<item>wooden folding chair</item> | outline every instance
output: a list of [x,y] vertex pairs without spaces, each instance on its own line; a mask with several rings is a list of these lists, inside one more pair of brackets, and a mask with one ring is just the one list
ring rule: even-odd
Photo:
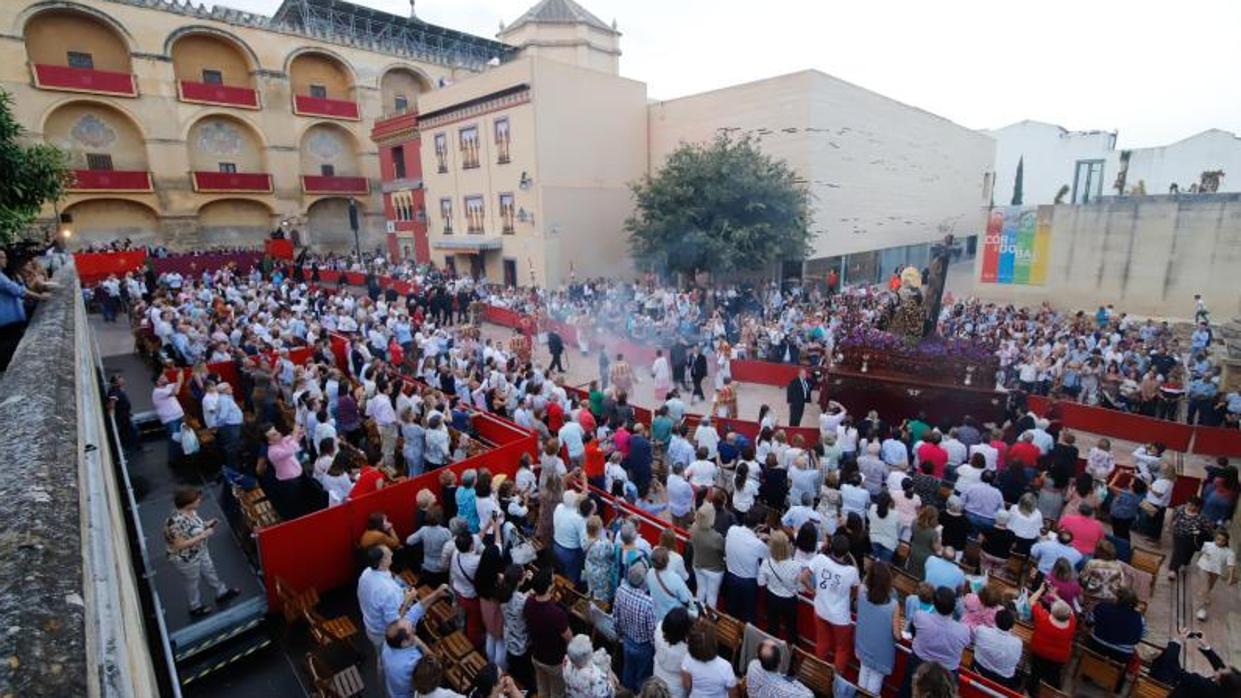
[[447,658],[454,662],[457,662],[463,659],[475,650],[472,644],[462,631],[457,631],[441,638],[440,646]]
[[714,611],[714,619],[716,626],[717,642],[720,647],[728,649],[728,654],[725,658],[731,663],[735,660],[736,655],[740,648],[744,635],[744,625],[738,620],[720,611]]
[[277,576],[274,581],[275,590],[287,623],[291,624],[301,617],[304,611],[315,608],[319,602],[317,590],[312,587],[302,592],[297,592],[281,577]]
[[1166,556],[1164,553],[1156,552],[1134,546],[1131,552],[1131,559],[1129,564],[1136,569],[1150,574],[1150,594],[1153,594],[1158,578],[1159,572]]
[[794,653],[792,659],[794,672],[798,680],[817,695],[824,696],[831,696],[833,692],[833,686],[835,671],[832,665],[827,662],[800,648],[794,648]]
[[1172,692],[1173,688],[1154,679],[1148,675],[1139,673],[1136,678],[1130,698],[1167,698]]
[[359,630],[352,620],[347,616],[341,616],[329,619],[323,616],[314,608],[302,611],[304,616],[312,630],[312,634],[321,647],[333,641],[348,641],[354,636],[359,634]]
[[365,694],[365,684],[356,665],[350,664],[338,670],[333,668],[329,663],[312,651],[307,653],[306,658],[307,665],[312,681],[316,698],[350,698]]
[[919,581],[916,577],[903,570],[893,569],[893,587],[902,599],[907,596],[916,592]]
[[1006,563],[1004,571],[1005,575],[1018,585],[1022,583],[1022,578],[1028,562],[1028,557],[1017,553],[1011,553]]
[[1114,661],[1087,648],[1078,646],[1079,658],[1074,674],[1075,685],[1084,678],[1106,691],[1114,691],[1119,684],[1125,673],[1125,667],[1119,663]]
[[911,547],[909,543],[905,541],[900,541],[895,552],[894,552],[891,563],[893,567],[902,568],[910,555]]
[[1040,682],[1036,698],[1069,698],[1069,694],[1051,686],[1045,682]]

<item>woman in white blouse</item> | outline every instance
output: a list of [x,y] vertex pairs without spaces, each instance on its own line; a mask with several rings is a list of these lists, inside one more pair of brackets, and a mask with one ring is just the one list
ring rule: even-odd
[[1043,515],[1037,505],[1037,497],[1034,493],[1026,492],[1009,510],[1010,518],[1008,524],[1008,528],[1015,536],[1013,551],[1027,556],[1031,547],[1037,540],[1041,534],[1044,522]]
[[[768,545],[769,556],[759,564],[758,585],[767,589],[767,610],[769,621],[769,630],[773,636],[785,639],[791,643],[796,642],[797,632],[796,624],[797,618],[799,576],[802,571],[802,565],[792,559],[792,548],[788,537],[782,530],[771,533]],[[781,624],[785,629],[785,633],[781,634]]]
[[654,640],[655,651],[653,667],[653,675],[666,683],[672,698],[685,698],[686,692],[681,679],[681,666],[687,652],[687,637],[692,624],[687,610],[683,607],[675,607],[668,612],[656,630]]

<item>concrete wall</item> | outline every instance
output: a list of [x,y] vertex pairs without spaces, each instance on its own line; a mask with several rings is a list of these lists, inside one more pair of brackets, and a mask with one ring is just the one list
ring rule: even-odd
[[634,208],[629,186],[647,173],[646,87],[643,83],[553,61],[538,61],[535,65],[535,103],[539,170],[541,176],[537,183],[542,217],[537,226],[548,242],[542,282],[554,286],[568,281],[571,267],[578,278],[597,276],[617,277],[633,274],[623,224]]
[[1023,205],[1032,206],[1052,204],[1062,185],[1070,186],[1070,194],[1064,198],[1064,203],[1070,203],[1077,160],[1104,160],[1102,195],[1115,194],[1112,188],[1117,172],[1116,133],[1103,131],[1068,131],[1057,125],[1033,121],[1023,121],[1002,128],[984,132],[996,140],[994,203],[998,206],[1007,206],[1011,202],[1018,162],[1023,161]]
[[1147,194],[1167,194],[1171,184],[1176,183],[1181,192],[1187,192],[1191,184],[1198,182],[1203,171],[1222,170],[1226,173],[1220,183],[1219,192],[1241,192],[1241,138],[1228,131],[1212,129],[1166,146],[1132,150],[1128,168],[1127,186],[1132,187],[1144,180]]
[[619,73],[619,35],[584,24],[548,23],[536,23],[530,22],[511,29],[503,30],[498,34],[499,40],[522,48],[522,56],[548,59],[614,75]]
[[1241,298],[1234,279],[1241,262],[1241,194],[1128,197],[1106,197],[1097,204],[1047,207],[1039,213],[1049,216],[1051,236],[1048,274],[1044,287],[978,283],[984,256],[980,253],[974,266],[974,295],[1001,302],[1034,305],[1046,300],[1059,308],[1093,310],[1100,305],[1113,304],[1120,311],[1160,317],[1192,318],[1194,307],[1193,294],[1202,294],[1215,319],[1221,320],[1241,314]]
[[795,73],[650,105],[650,169],[654,172],[681,143],[705,143],[724,130],[736,137],[751,135],[766,153],[787,161],[806,181],[815,207],[810,229],[814,235],[812,259],[927,242],[952,232],[960,237],[980,232],[994,154],[992,139],[942,118],[813,70]]

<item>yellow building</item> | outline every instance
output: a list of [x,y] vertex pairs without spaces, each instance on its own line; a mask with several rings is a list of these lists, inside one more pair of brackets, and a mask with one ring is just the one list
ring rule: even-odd
[[420,107],[421,154],[432,261],[508,284],[558,285],[571,277],[626,276],[632,271],[623,223],[633,209],[628,185],[647,173],[646,84],[617,76],[618,32],[569,0],[544,0],[499,33],[500,38],[522,50],[518,59],[425,96]]
[[49,223],[57,213],[75,241],[108,240],[128,236],[139,242],[159,241],[177,247],[235,244],[254,245],[277,225],[300,230],[303,242],[334,248],[352,248],[346,200],[356,198],[362,213],[363,245],[373,246],[383,240],[385,220],[379,184],[379,159],[369,137],[374,121],[414,110],[434,87],[484,69],[489,61],[506,61],[515,51],[503,43],[334,0],[285,0],[272,18],[220,7],[209,9],[163,0],[6,0],[0,4],[0,87],[13,94],[16,116],[34,137],[67,149],[77,176],[72,192],[44,215]]

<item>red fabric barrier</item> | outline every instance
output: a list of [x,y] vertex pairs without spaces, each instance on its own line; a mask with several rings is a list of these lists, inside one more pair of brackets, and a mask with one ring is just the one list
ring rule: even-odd
[[319,274],[321,283],[339,283],[341,276],[341,272],[333,270],[320,270]]
[[164,258],[151,258],[151,266],[157,274],[176,272],[184,276],[197,276],[205,272],[213,272],[230,264],[235,264],[241,272],[247,272],[255,266],[261,264],[264,252],[259,251],[193,255],[176,255]]
[[[354,515],[349,502],[341,505],[322,510],[292,521],[260,529],[256,537],[260,560],[268,595],[269,607],[275,611],[279,609],[280,603],[275,591],[275,580],[279,578],[295,590],[314,588],[321,592],[352,583],[355,569],[354,550],[357,540],[351,525]],[[410,508],[412,512],[415,490],[410,495]]]
[[86,252],[74,254],[74,260],[82,286],[90,285],[106,279],[110,274],[115,274],[119,277],[130,271],[139,271],[144,268],[146,261],[146,252],[144,250],[91,253]]
[[[279,610],[279,600],[275,593],[274,579],[280,578],[298,590],[314,588],[321,592],[352,583],[356,575],[355,553],[358,541],[372,512],[381,511],[388,515],[401,538],[412,533],[416,493],[425,488],[438,494],[441,468],[384,488],[360,498],[260,530],[258,535],[260,559],[266,582],[270,607]],[[447,467],[458,475],[468,469],[488,468],[493,474],[515,475],[520,453],[527,452],[533,456],[536,449],[536,438],[531,432],[512,440],[513,429],[523,432],[513,424],[510,430],[502,420],[490,415],[476,415],[477,428],[507,431],[511,441],[501,448],[493,449]]]
[[332,332],[329,336],[329,345],[336,362],[337,368],[348,375],[348,340],[343,336]]
[[270,257],[287,260],[292,260],[294,257],[294,249],[292,241],[287,239],[282,239],[278,240],[269,240],[264,243],[265,249],[265,253]]
[[1176,507],[1186,502],[1190,496],[1198,494],[1201,490],[1203,479],[1198,477],[1183,475],[1179,475],[1174,484],[1171,496],[1171,506]]
[[344,282],[350,285],[357,286],[361,286],[365,284],[366,279],[365,274],[358,272],[344,272],[343,276],[344,278]]
[[1241,457],[1241,430],[1199,426],[1194,428],[1194,439],[1192,452],[1199,455],[1218,456],[1233,458]]
[[516,328],[520,326],[521,314],[514,310],[488,305],[484,307],[483,316],[484,321],[510,328]]
[[731,375],[734,380],[740,382],[779,386],[785,386],[797,378],[798,365],[785,364],[754,360],[733,360],[730,366]]
[[[1141,443],[1160,441],[1173,451],[1188,452],[1194,435],[1194,427],[1185,424],[1065,401],[1057,401],[1055,404],[1061,423],[1068,428]],[[1029,396],[1028,401],[1029,408],[1039,414],[1046,414],[1053,402],[1044,396]]]

